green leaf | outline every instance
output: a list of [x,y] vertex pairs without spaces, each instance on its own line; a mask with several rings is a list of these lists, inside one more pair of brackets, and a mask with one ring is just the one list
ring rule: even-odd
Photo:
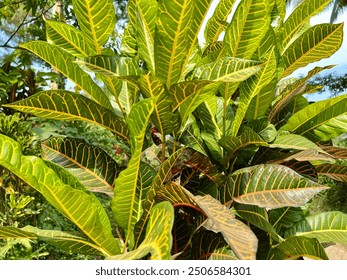
[[347,166],[338,164],[322,164],[314,167],[316,168],[316,169],[319,174],[322,175],[326,176],[333,179],[337,181],[346,182],[347,182]]
[[256,133],[252,130],[250,129],[246,129],[241,135],[237,137],[231,136],[222,137],[219,141],[219,144],[228,152],[227,157],[229,160],[237,156],[244,149],[248,147],[259,146],[268,146],[268,144]]
[[320,152],[324,152],[323,150],[314,143],[305,137],[298,135],[292,134],[288,134],[290,135],[281,135],[277,136],[275,141],[272,144],[268,145],[272,148],[276,148],[293,150],[301,150],[314,149]]
[[126,27],[125,26],[124,34],[122,39],[121,48],[121,53],[126,56],[133,57],[134,57],[138,54],[137,42],[135,34],[137,26],[136,8],[137,6],[136,0],[128,0],[127,5],[128,23]]
[[316,67],[312,70],[308,72],[307,76],[301,79],[298,79],[293,82],[292,83],[290,78],[286,80],[290,83],[289,84],[283,83],[285,87],[282,91],[277,94],[278,96],[273,102],[274,104],[271,109],[270,116],[270,120],[273,120],[278,113],[280,113],[283,108],[288,105],[293,98],[295,96],[304,94],[307,88],[307,81],[320,72],[331,68],[335,66],[333,65],[328,65],[330,66],[322,67]]
[[25,226],[24,228],[6,227],[0,227],[0,239],[27,238],[33,240],[38,240],[43,241],[67,252],[72,253],[76,253],[90,255],[99,255],[104,256],[103,252],[93,243],[85,237],[80,236],[75,233],[70,233],[54,230],[43,230],[30,226]]
[[[296,113],[291,117],[288,120],[287,124],[280,128],[280,130],[288,131],[296,134],[303,135],[312,140],[320,140],[321,136],[320,129],[323,125],[329,125],[333,119],[343,116],[342,118],[345,119],[346,111],[347,94],[343,95],[332,98],[314,103],[308,106]],[[324,138],[329,137],[330,136],[324,136]]]
[[219,201],[208,195],[206,196],[195,196],[194,199],[195,201],[208,217],[207,224],[206,226],[215,232],[220,232],[223,236],[238,258],[242,260],[248,259],[249,260],[255,259],[256,255],[257,248],[258,242],[257,238],[248,226],[247,226],[240,221],[235,218],[230,209],[227,208],[219,202]]
[[92,49],[93,44],[91,40],[81,31],[75,28],[70,25],[57,21],[47,20],[46,22],[47,41],[63,49],[73,55],[79,58],[96,55],[97,54],[93,48]]
[[43,91],[36,94],[23,100],[5,106],[13,109],[48,119],[65,120],[70,120],[86,121],[106,128],[110,130],[114,133],[127,140],[128,138],[128,129],[124,122],[115,114],[89,99],[80,94],[75,93],[63,90],[56,91]]
[[285,48],[294,36],[305,24],[309,23],[310,19],[314,16],[320,13],[332,0],[316,0],[314,1],[302,1],[300,5],[293,11],[284,23],[284,32],[282,44]]
[[155,45],[155,61],[157,77],[161,79],[166,84],[168,88],[172,85],[179,81],[183,68],[183,62],[187,57],[187,50],[189,39],[187,35],[193,23],[192,21],[195,3],[195,1],[185,0],[177,1],[179,0],[165,1],[161,0],[159,2],[157,27]]
[[189,81],[185,82],[174,84],[169,93],[173,101],[173,111],[179,109],[182,124],[185,124],[185,122],[191,113],[203,102],[207,99],[215,95],[218,89],[219,84],[212,83],[211,85],[209,81]]
[[301,220],[305,217],[306,213],[299,207],[285,207],[283,208],[271,209],[269,213],[269,220],[272,225],[277,231],[278,232],[282,232],[282,229],[287,230],[287,229],[292,227],[293,225]]
[[304,237],[305,236],[296,237],[298,236],[294,236],[288,238],[270,251],[268,255],[268,259],[274,260],[297,259],[301,257],[305,257],[310,259],[327,260],[329,259],[321,243],[317,239]]
[[319,192],[328,188],[304,177],[287,167],[273,164],[269,164],[265,165],[258,165],[241,169],[233,173],[231,177],[234,181],[234,200],[239,203],[255,205],[260,207],[275,208],[279,208],[289,206],[297,207],[303,205]]
[[[276,62],[275,51],[276,50],[272,49],[269,54],[263,68],[258,72],[254,75],[245,81],[240,85],[240,96],[238,106],[232,126],[231,132],[233,136],[236,136],[239,129],[244,118],[248,111],[249,120],[253,120],[259,118],[259,111],[266,112],[267,108],[270,104],[266,98],[270,97],[270,100],[273,94],[269,97],[266,93],[268,90],[266,89],[265,95],[263,93],[264,87],[269,84],[275,74],[276,68],[277,63]],[[248,107],[251,105],[252,103],[252,107]]]
[[43,195],[52,206],[53,206],[76,225],[93,244],[106,256],[112,255],[120,253],[117,240],[112,235],[110,222],[106,213],[103,207],[96,197],[81,190],[72,188],[72,187],[63,183],[59,177],[55,174],[53,170],[47,167],[41,159],[33,156],[23,156],[21,153],[21,147],[16,141],[4,135],[0,135],[0,164],[9,170]]
[[226,82],[228,83],[244,81],[245,80],[257,72],[261,69],[263,65],[256,61],[248,60],[239,58],[229,57],[224,57],[212,63],[207,64],[197,67],[194,71],[192,75],[196,79],[212,81],[219,82]]
[[160,80],[152,76],[147,75],[143,75],[138,81],[139,87],[144,96],[147,98],[158,96],[158,98],[154,108],[153,116],[152,117],[152,121],[154,125],[158,130],[160,132],[164,135],[168,134],[172,132],[173,119],[172,106],[172,101],[169,97],[167,92],[164,87],[164,86]]
[[212,16],[207,23],[204,33],[206,44],[210,44],[216,42],[223,31],[225,31],[228,17],[232,10],[233,6],[235,2],[234,0],[223,0],[219,1],[216,7]]
[[43,155],[45,159],[49,160],[63,167],[74,175],[89,190],[95,192],[103,192],[113,197],[113,183],[117,173],[117,163],[105,152],[102,149],[89,145],[83,140],[68,138],[51,138],[42,144]]
[[189,205],[194,206],[194,202],[185,191],[183,187],[174,182],[170,181],[170,182],[166,184],[160,188],[156,195],[156,200],[159,201],[167,201],[171,203],[174,207],[185,205]]
[[147,226],[145,239],[137,249],[125,254],[109,257],[109,259],[118,260],[124,260],[139,259],[144,257],[149,254],[151,254],[151,260],[169,260],[171,256],[170,254],[172,245],[172,237],[171,232],[173,224],[174,218],[174,210],[172,206],[169,202],[161,202],[152,208],[150,212],[150,218]]
[[155,74],[155,68],[154,45],[154,40],[156,24],[157,17],[158,3],[156,0],[151,0],[141,1],[137,0],[136,14],[137,18],[137,40],[139,55],[146,63],[146,65],[151,73]]
[[231,57],[235,57],[247,59],[250,59],[264,37],[270,25],[270,14],[274,1],[258,0],[244,0],[239,5],[236,10],[231,22],[226,32],[224,40],[227,52]]
[[42,59],[50,64],[79,87],[95,101],[104,107],[112,110],[112,107],[109,100],[105,94],[99,86],[94,82],[90,76],[81,69],[78,65],[74,63],[75,59],[73,55],[68,53],[64,51],[59,47],[50,44],[46,42],[38,41],[33,41],[20,46],[32,52],[38,56]]
[[333,54],[339,49],[342,43],[343,35],[343,23],[339,24],[323,24],[317,25],[311,28],[304,33],[292,44],[284,51],[283,56],[285,70],[282,75],[282,77],[288,76],[296,70],[305,66],[310,63],[315,62],[321,59],[330,57]]
[[335,211],[331,211],[307,217],[303,220],[295,224],[292,228],[288,229],[285,233],[285,237],[294,236],[306,237],[313,238],[317,238],[321,242],[333,242],[347,244],[347,214],[341,212]]
[[182,166],[184,157],[187,157],[185,148],[181,148],[174,153],[166,160],[162,163],[157,174],[154,178],[151,186],[146,195],[146,199],[144,201],[142,206],[143,208],[143,212],[142,216],[140,220],[136,226],[136,236],[140,239],[145,228],[145,225],[149,218],[150,212],[155,202],[155,198],[158,192],[166,183],[166,182],[171,180],[170,176],[172,175],[170,171],[174,168],[179,168]]
[[99,54],[101,54],[101,47],[106,44],[111,34],[115,28],[116,21],[114,5],[112,0],[95,1],[89,0],[72,0],[74,11],[76,15],[79,26],[82,32],[92,41],[96,51]]
[[261,208],[257,206],[253,205],[239,204],[238,203],[233,206],[238,214],[246,221],[263,230],[267,233],[271,235],[271,238],[277,241],[281,241],[283,240],[278,234],[272,225],[270,224],[267,212],[265,208]]
[[132,107],[127,119],[127,123],[129,127],[132,156],[126,169],[120,172],[120,174],[115,182],[114,193],[114,198],[112,204],[112,208],[117,224],[123,228],[126,232],[126,241],[133,241],[133,230],[136,222],[140,219],[142,208],[141,201],[143,194],[143,190],[141,185],[138,185],[138,179],[140,167],[142,147],[144,142],[144,137],[150,116],[153,110],[155,100],[153,99],[146,99],[139,102]]
[[132,77],[140,75],[141,71],[136,60],[132,58],[126,57],[113,56],[101,55],[96,56],[88,57],[83,60],[74,62],[87,70],[92,71],[101,75],[109,76],[113,76],[126,79]]
[[196,60],[200,58],[200,50],[201,48],[198,41],[200,32],[203,26],[205,17],[208,15],[211,6],[214,0],[201,0],[199,1],[194,1],[194,9],[192,13],[192,16],[190,20],[190,24],[188,28],[185,40],[186,40],[186,47],[187,47],[185,59],[182,62],[182,69],[180,81],[184,80],[186,75],[195,67]]

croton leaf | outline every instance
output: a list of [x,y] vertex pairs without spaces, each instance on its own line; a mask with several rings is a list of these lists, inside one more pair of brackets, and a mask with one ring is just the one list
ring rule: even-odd
[[347,214],[341,212],[335,211],[325,212],[317,215],[309,216],[302,220],[297,223],[292,227],[285,232],[285,237],[294,236],[302,236],[312,238],[317,238],[321,242],[333,242],[347,244]]
[[23,100],[7,105],[6,106],[22,112],[31,114],[48,119],[65,120],[73,121],[71,120],[85,121],[102,126],[110,130],[116,134],[127,140],[128,138],[128,129],[123,120],[109,110],[108,110],[84,96],[79,94],[63,90],[58,90],[56,91],[43,91],[33,95]]
[[105,94],[102,90],[92,79],[89,75],[85,72],[75,63],[75,57],[71,54],[65,51],[59,47],[42,41],[31,41],[20,46],[32,52],[50,64],[54,67],[65,76],[73,82],[94,100],[105,108],[112,109],[112,107],[109,100]]
[[[291,40],[294,36],[302,27],[304,25],[309,22],[312,17],[320,13],[331,1],[329,0],[317,0],[313,1],[302,1],[298,6],[290,15],[284,23],[283,47],[286,47]],[[282,0],[278,2],[283,2]]]
[[226,50],[231,57],[236,57],[250,59],[262,40],[267,31],[267,28],[270,24],[270,12],[274,1],[258,0],[244,0],[239,4],[234,14],[231,22],[226,31],[224,42],[226,45]]
[[255,259],[256,255],[257,248],[258,242],[257,238],[248,226],[243,223],[235,218],[234,214],[217,200],[212,197],[208,195],[206,196],[195,196],[194,199],[197,204],[204,212],[208,218],[207,222],[210,222],[210,228],[215,232],[220,232],[223,236],[228,244],[239,259]]
[[21,154],[21,148],[19,143],[4,135],[0,135],[0,164],[9,170],[43,195],[47,200],[54,207],[77,226],[83,233],[98,249],[105,256],[120,254],[120,249],[117,241],[113,236],[111,230],[111,225],[105,210],[97,198],[92,194],[65,184],[55,173],[52,169],[48,168],[40,158],[33,156],[25,156]]
[[315,167],[317,171],[320,175],[324,175],[333,179],[337,181],[347,182],[347,167],[346,165],[338,164],[322,164]]
[[174,218],[174,210],[172,205],[168,202],[161,202],[153,207],[150,211],[150,217],[147,225],[146,232],[146,236],[144,240],[138,248],[128,253],[110,257],[107,259],[121,260],[141,259],[149,254],[151,255],[150,260],[166,260],[170,259],[171,255],[170,255],[172,244],[172,236],[171,232],[173,224]]
[[83,254],[90,255],[99,255],[103,256],[104,254],[94,243],[89,240],[85,236],[81,236],[77,233],[69,233],[61,231],[55,230],[44,230],[31,226],[27,226],[20,228],[6,226],[4,227],[0,227],[0,239],[26,238],[32,240],[40,240],[52,245],[67,252]]
[[283,54],[285,70],[282,74],[282,77],[288,76],[296,70],[318,60],[329,57],[339,49],[342,43],[343,35],[343,23],[339,24],[322,24],[314,26],[301,35],[298,39],[295,40],[293,44],[288,47]]
[[258,165],[241,169],[233,173],[231,177],[234,181],[234,200],[240,203],[255,205],[260,207],[275,208],[279,208],[287,206],[301,206],[311,199],[316,194],[323,190],[328,189],[328,187],[319,184],[300,175],[291,169],[285,166],[272,164],[268,164],[264,165]]
[[81,31],[72,26],[65,23],[60,22],[51,20],[47,20],[46,22],[47,41],[55,45],[60,47],[75,56],[81,58],[96,55],[96,51],[92,47],[93,45],[91,40]]
[[127,121],[129,127],[132,156],[128,164],[127,168],[120,172],[119,177],[115,180],[114,195],[112,204],[112,208],[116,221],[126,232],[126,244],[129,240],[132,247],[134,240],[133,232],[135,224],[140,218],[142,214],[142,207],[141,202],[143,194],[143,186],[138,185],[138,178],[140,170],[141,156],[142,148],[144,141],[144,137],[150,116],[153,111],[154,103],[155,102],[153,98],[140,101],[133,106],[128,116]]
[[[320,132],[320,128],[325,125],[332,125],[331,121],[339,117],[346,119],[346,106],[347,94],[343,95],[324,100],[311,104],[293,115],[288,120],[287,124],[281,127],[280,130],[288,131],[296,134],[305,136],[311,140],[319,140],[323,137],[325,141],[329,135],[322,136]],[[336,128],[341,129],[347,129],[344,121],[340,128],[341,123],[336,123]],[[335,136],[334,134],[331,136]]]
[[68,138],[52,138],[42,143],[43,155],[45,159],[49,160],[63,167],[68,170],[77,178],[81,181],[81,182],[88,190],[96,192],[103,192],[113,197],[113,185],[114,179],[117,175],[117,164],[108,154],[101,149],[97,147],[89,145],[83,140]]
[[274,260],[297,259],[301,257],[305,257],[311,259],[328,260],[328,257],[322,245],[318,240],[314,238],[310,238],[302,236],[298,237],[299,236],[294,236],[288,238],[284,241],[271,250],[268,255],[268,259]]
[[100,54],[102,46],[107,43],[109,37],[114,30],[116,23],[116,13],[114,8],[114,4],[112,0],[97,1],[89,0],[73,0],[72,2],[79,26],[82,32],[88,36],[92,41],[97,53]]

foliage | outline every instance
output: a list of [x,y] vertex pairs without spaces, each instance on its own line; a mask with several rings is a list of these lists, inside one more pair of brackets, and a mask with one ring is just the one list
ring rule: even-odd
[[[310,27],[310,18],[324,9],[330,0],[302,1],[286,20],[285,1],[243,0],[239,4],[221,0],[206,27],[215,34],[205,33],[206,47],[199,46],[198,36],[212,0],[195,1],[187,0],[129,0],[128,5],[128,21],[118,54],[105,46],[117,23],[112,0],[102,0],[93,6],[89,0],[72,1],[79,28],[52,20],[46,20],[48,41],[32,41],[20,45],[47,62],[76,84],[77,92],[62,90],[41,91],[25,99],[4,106],[42,118],[61,121],[85,122],[108,130],[131,154],[124,167],[91,142],[68,138],[44,141],[42,158],[23,154],[19,143],[8,136],[0,135],[0,164],[43,195],[47,201],[77,227],[72,231],[44,229],[30,225],[19,228],[8,226],[0,227],[0,239],[20,238],[46,242],[66,251],[112,259],[169,259],[173,257],[184,259],[214,259],[222,251],[222,259],[283,259],[308,257],[327,260],[321,242],[347,242],[346,214],[336,211],[313,215],[303,210],[309,200],[328,187],[318,182],[318,174],[345,181],[344,169],[339,165],[339,160],[346,158],[346,149],[331,146],[332,139],[346,132],[346,94],[311,104],[302,96],[308,92],[307,81],[325,68],[314,68],[305,78],[291,79],[289,75],[307,64],[330,56],[342,46],[343,24],[322,24]],[[106,193],[111,201],[112,216],[98,198],[98,192]],[[230,22],[226,22],[233,5],[238,5]],[[224,30],[226,35],[219,41],[219,36]]]

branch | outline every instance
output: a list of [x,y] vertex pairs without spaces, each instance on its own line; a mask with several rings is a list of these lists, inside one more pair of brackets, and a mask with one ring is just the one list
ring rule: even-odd
[[[39,19],[40,18],[54,6],[53,4],[51,7],[50,5],[47,9],[43,9],[41,13],[38,16],[34,17],[27,21],[26,20],[29,14],[29,12],[27,12],[23,20],[18,26],[16,29],[11,35],[5,43],[1,46],[0,47],[6,48],[10,48],[17,49],[18,47],[9,46],[8,44],[18,32],[22,26],[29,24]],[[46,3],[47,5],[47,0]]]

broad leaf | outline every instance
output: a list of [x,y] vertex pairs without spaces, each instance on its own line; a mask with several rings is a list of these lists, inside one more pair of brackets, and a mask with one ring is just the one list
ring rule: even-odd
[[347,182],[347,167],[346,165],[334,164],[322,164],[315,167],[318,173],[318,174],[326,176],[331,178],[337,181]]
[[258,0],[243,0],[239,5],[236,10],[231,22],[226,31],[224,42],[226,46],[226,51],[231,57],[235,57],[247,59],[250,59],[262,40],[267,31],[267,29],[270,25],[270,14],[274,1]]
[[146,232],[146,236],[144,240],[138,248],[128,253],[116,256],[109,257],[109,259],[122,260],[140,259],[150,254],[151,256],[150,260],[167,260],[171,257],[170,253],[172,244],[172,237],[171,232],[173,224],[174,218],[174,210],[172,206],[169,202],[161,202],[152,208],[150,212],[150,218],[148,222]]
[[192,75],[196,79],[212,81],[219,82],[228,82],[228,83],[244,81],[245,80],[257,72],[261,69],[263,65],[255,61],[238,58],[229,57],[225,57],[218,60],[212,63],[207,64],[197,67],[194,71]]
[[[321,136],[319,128],[323,125],[331,123],[331,120],[346,115],[346,106],[347,94],[339,96],[317,102],[306,107],[298,112],[288,119],[288,123],[279,129],[284,130],[293,133],[305,136],[312,140],[319,140]],[[329,136],[324,135],[325,139]]]
[[158,3],[156,0],[150,0],[142,1],[136,0],[137,10],[136,8],[137,26],[137,41],[139,51],[139,55],[146,63],[146,65],[150,71],[154,74],[155,72],[154,43],[155,31],[156,26]]
[[276,247],[270,251],[268,255],[268,259],[273,260],[298,259],[301,257],[305,257],[310,259],[327,260],[329,259],[321,243],[317,239],[304,237],[303,235],[299,237],[295,236],[294,237],[290,237],[281,243]]
[[343,35],[343,23],[334,25],[332,24],[322,24],[312,27],[303,34],[291,45],[287,48],[283,54],[283,57],[285,70],[282,75],[282,77],[288,76],[296,70],[310,63],[315,62],[321,59],[330,57],[333,54],[339,49],[342,43]]
[[141,71],[136,60],[132,58],[126,57],[113,56],[101,55],[96,56],[88,57],[83,60],[74,62],[87,70],[92,71],[99,74],[107,76],[113,76],[126,79],[129,81],[132,81],[130,77],[141,75]]
[[38,240],[43,241],[67,252],[71,252],[76,253],[90,255],[99,255],[103,256],[104,254],[96,245],[85,237],[80,236],[75,233],[69,233],[56,230],[42,230],[31,226],[27,226],[23,228],[7,227],[0,227],[0,239],[27,238],[33,240]]
[[128,116],[127,121],[129,127],[132,156],[126,169],[120,172],[120,174],[115,182],[114,193],[114,198],[112,204],[112,208],[116,221],[126,232],[126,241],[134,242],[133,230],[136,222],[140,219],[142,208],[141,201],[143,194],[143,190],[141,185],[138,185],[138,178],[140,169],[141,155],[144,138],[148,122],[154,106],[154,99],[146,99],[139,102],[133,106]]
[[180,115],[182,124],[185,124],[185,122],[191,113],[203,102],[207,99],[215,95],[218,89],[219,84],[215,83],[211,84],[207,81],[187,81],[189,82],[184,82],[176,84],[171,88],[170,92],[170,96],[173,100],[173,111],[179,108]]
[[46,23],[47,41],[65,50],[75,56],[81,58],[96,55],[96,51],[92,48],[93,44],[91,40],[81,31],[75,28],[70,25],[57,21],[47,20]]
[[347,159],[347,150],[346,148],[330,146],[321,146],[322,149],[330,155],[337,159]]
[[187,49],[189,40],[188,33],[193,23],[192,18],[194,14],[195,1],[187,0],[180,0],[164,1],[160,0],[158,8],[158,14],[157,29],[155,47],[155,61],[157,77],[161,79],[166,84],[168,88],[172,85],[179,81],[183,67],[182,63],[187,57]]
[[305,137],[298,135],[294,134],[291,134],[287,135],[278,135],[275,140],[272,144],[268,145],[272,148],[276,148],[294,150],[301,150],[314,149],[320,152],[324,152],[323,150],[314,143]]
[[152,118],[154,125],[163,136],[172,132],[173,119],[172,106],[172,101],[169,97],[167,92],[164,86],[160,80],[152,76],[144,75],[138,81],[139,86],[142,93],[146,98],[149,98],[158,96],[157,102],[155,104],[154,110]]
[[110,130],[114,133],[125,139],[128,139],[128,130],[123,120],[122,120],[115,114],[89,99],[80,94],[75,93],[63,90],[59,90],[57,91],[42,91],[24,100],[13,103],[6,106],[16,110],[49,119],[64,120],[72,120],[85,121],[102,126]]
[[304,25],[309,22],[312,17],[320,13],[331,1],[329,0],[317,0],[313,1],[303,1],[290,15],[284,23],[284,28],[283,42],[282,44],[285,48],[287,45],[294,36],[301,28]]
[[73,188],[63,183],[53,170],[47,167],[41,159],[33,156],[23,156],[21,153],[21,147],[17,142],[6,136],[0,134],[0,164],[9,170],[43,195],[47,200],[53,206],[76,225],[92,243],[94,243],[105,256],[113,255],[121,252],[117,241],[112,235],[110,222],[106,213],[103,207],[96,197],[81,190]]
[[146,199],[144,201],[142,206],[143,208],[143,212],[142,216],[140,220],[136,226],[136,235],[138,238],[137,242],[141,237],[145,229],[145,225],[149,218],[150,212],[155,202],[155,198],[159,190],[169,181],[171,181],[172,171],[173,168],[177,168],[180,169],[183,163],[183,159],[186,157],[185,152],[185,148],[181,148],[174,153],[165,161],[161,165],[157,174],[154,178],[151,186],[146,195]]
[[275,208],[279,208],[287,206],[300,206],[304,204],[319,192],[328,188],[304,177],[285,166],[268,164],[266,165],[258,165],[241,169],[233,173],[231,177],[234,181],[234,200],[240,203],[247,204],[256,205],[260,207]]
[[[249,120],[257,119],[259,116],[259,111],[266,111],[269,104],[271,103],[267,101],[268,94],[263,95],[264,86],[269,84],[271,80],[272,80],[276,70],[276,62],[275,51],[276,50],[272,49],[269,54],[266,60],[262,69],[254,75],[245,81],[240,85],[240,96],[237,109],[234,120],[232,124],[232,128],[231,132],[233,136],[236,136],[239,129],[244,118],[248,112]],[[249,107],[253,99],[254,101],[253,106],[249,108]],[[265,92],[269,91],[266,87]],[[265,106],[265,108],[260,108]]]
[[51,138],[43,143],[42,146],[44,158],[53,162],[63,167],[74,175],[89,190],[95,192],[103,192],[113,197],[113,186],[114,179],[117,175],[117,164],[108,154],[101,149],[87,144],[84,140],[73,139],[69,138],[61,139],[63,138]]
[[220,232],[223,236],[236,255],[240,259],[255,259],[256,255],[257,248],[258,242],[257,238],[251,230],[244,224],[240,221],[235,218],[230,209],[229,209],[224,206],[217,200],[208,195],[206,196],[195,196],[194,199],[198,206],[202,209],[209,219],[207,222],[211,228],[215,232]]
[[235,204],[234,206],[237,213],[238,214],[246,221],[263,230],[267,233],[271,235],[271,238],[277,241],[281,241],[283,240],[278,234],[272,225],[270,224],[267,212],[265,208],[261,208],[257,206],[253,205],[239,204]]
[[237,137],[231,136],[222,137],[219,141],[219,143],[227,152],[226,160],[227,159],[229,160],[237,156],[243,150],[250,147],[259,146],[268,146],[268,144],[256,133],[252,130],[250,129],[246,129],[241,135]]
[[220,1],[219,1],[216,7],[212,16],[207,23],[204,33],[205,39],[207,44],[213,43],[217,41],[220,35],[223,31],[225,31],[227,24],[227,19],[232,10],[233,6],[235,2],[234,0],[222,0]]
[[333,242],[347,244],[347,214],[341,212],[335,211],[330,212],[326,212],[308,217],[301,221],[295,224],[292,228],[288,229],[285,233],[285,237],[294,236],[303,236],[311,238],[317,238],[321,242]]
[[[283,108],[291,101],[293,97],[304,94],[307,88],[307,81],[320,72],[329,69],[333,67],[333,65],[324,67],[316,67],[312,70],[308,72],[307,76],[301,79],[296,79],[294,82],[292,79],[288,79],[284,80],[278,88],[278,94],[277,92],[278,97],[273,101],[274,106],[273,104],[269,117],[272,121],[278,113],[280,113]],[[285,88],[281,91],[282,86]]]
[[109,37],[115,28],[116,21],[114,5],[112,0],[95,1],[91,0],[72,0],[74,11],[76,15],[79,26],[83,33],[86,34],[93,43],[95,49],[98,54],[101,54],[101,49],[103,45],[107,43]]
[[73,82],[94,100],[105,108],[112,109],[112,107],[107,97],[100,87],[93,81],[91,77],[78,66],[75,62],[75,57],[71,54],[62,50],[61,48],[42,41],[33,41],[20,46],[32,52],[50,64],[54,67],[65,76]]
[[192,206],[195,204],[182,187],[176,183],[172,181],[161,187],[157,193],[156,198],[157,201],[169,201],[174,207],[185,205],[183,206],[188,206],[188,205]]

